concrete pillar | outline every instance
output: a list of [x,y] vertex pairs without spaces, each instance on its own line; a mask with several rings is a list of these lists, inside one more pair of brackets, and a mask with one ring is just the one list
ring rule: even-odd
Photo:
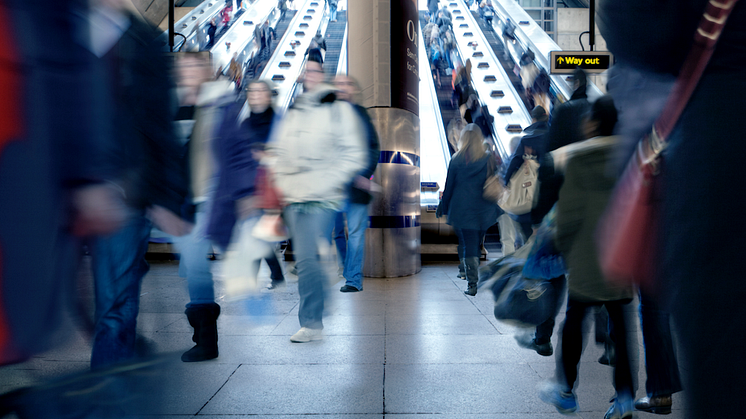
[[369,208],[370,226],[366,234],[366,246],[364,275],[375,277],[395,277],[411,275],[420,270],[421,231],[420,226],[419,105],[418,42],[419,32],[417,0],[357,0],[348,3],[348,62],[349,74],[361,83],[363,104],[368,109],[379,136],[381,144],[381,155],[373,180],[383,186],[383,193],[376,196]]

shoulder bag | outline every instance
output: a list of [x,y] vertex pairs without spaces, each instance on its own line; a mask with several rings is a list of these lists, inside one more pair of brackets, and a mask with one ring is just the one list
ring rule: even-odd
[[514,173],[509,181],[508,186],[499,199],[498,204],[505,212],[516,215],[521,215],[529,213],[533,207],[538,197],[538,174],[539,164],[535,156],[523,155],[524,161],[518,170]]
[[711,0],[708,4],[695,34],[694,44],[662,112],[654,124],[652,131],[639,142],[635,151],[616,187],[608,207],[598,227],[597,240],[601,268],[606,278],[611,281],[625,283],[634,283],[645,289],[652,291],[654,276],[657,246],[655,241],[658,221],[657,188],[662,162],[662,152],[667,144],[667,139],[682,113],[705,69],[728,17],[738,0]]

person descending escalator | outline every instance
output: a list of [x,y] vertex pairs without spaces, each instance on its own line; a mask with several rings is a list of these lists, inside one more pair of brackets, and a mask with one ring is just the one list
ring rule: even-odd
[[278,10],[280,10],[280,15],[279,22],[281,22],[285,19],[286,15],[288,9],[287,0],[278,0]]
[[488,0],[480,4],[479,11],[480,16],[486,25],[490,30],[494,30],[492,26],[492,21],[495,15],[495,10],[490,1]]
[[211,19],[207,29],[208,40],[207,44],[205,47],[206,51],[207,50],[211,49],[215,44],[216,36],[217,29],[216,18],[212,18],[214,19]]
[[326,41],[320,30],[317,30],[315,35],[310,42],[308,50],[315,49],[319,49],[322,53],[322,58],[324,58],[327,50],[327,46]]

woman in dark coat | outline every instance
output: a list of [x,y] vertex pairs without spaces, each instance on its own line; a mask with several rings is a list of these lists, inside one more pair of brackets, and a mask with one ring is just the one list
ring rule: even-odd
[[496,222],[498,213],[497,203],[484,200],[482,196],[484,184],[488,176],[494,172],[495,163],[492,156],[486,150],[481,129],[475,124],[468,124],[462,133],[459,145],[459,150],[453,157],[448,168],[446,183],[440,208],[440,214],[447,214],[448,222],[456,231],[463,252],[458,256],[466,267],[466,278],[469,284],[465,294],[472,296],[477,294],[479,259],[481,252],[481,244],[487,229]]
[[[216,157],[219,166],[218,183],[213,206],[210,215],[208,234],[215,244],[224,249],[237,237],[232,237],[236,223],[251,218],[258,218],[262,211],[256,208],[257,170],[259,163],[257,156],[264,148],[276,119],[271,100],[272,94],[271,86],[266,81],[256,80],[248,84],[247,91],[247,101],[234,103],[227,108],[216,143]],[[271,271],[272,283],[269,288],[274,288],[284,280],[282,269],[276,256],[273,252],[266,259]]]

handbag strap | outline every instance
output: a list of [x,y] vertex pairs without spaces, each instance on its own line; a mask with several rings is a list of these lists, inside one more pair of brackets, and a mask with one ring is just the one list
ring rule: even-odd
[[648,136],[649,150],[654,158],[660,154],[667,144],[667,137],[673,129],[687,104],[705,69],[713,53],[717,42],[725,25],[727,19],[738,0],[709,0],[694,36],[694,43],[675,83],[672,91],[661,114],[654,124],[652,135]]

